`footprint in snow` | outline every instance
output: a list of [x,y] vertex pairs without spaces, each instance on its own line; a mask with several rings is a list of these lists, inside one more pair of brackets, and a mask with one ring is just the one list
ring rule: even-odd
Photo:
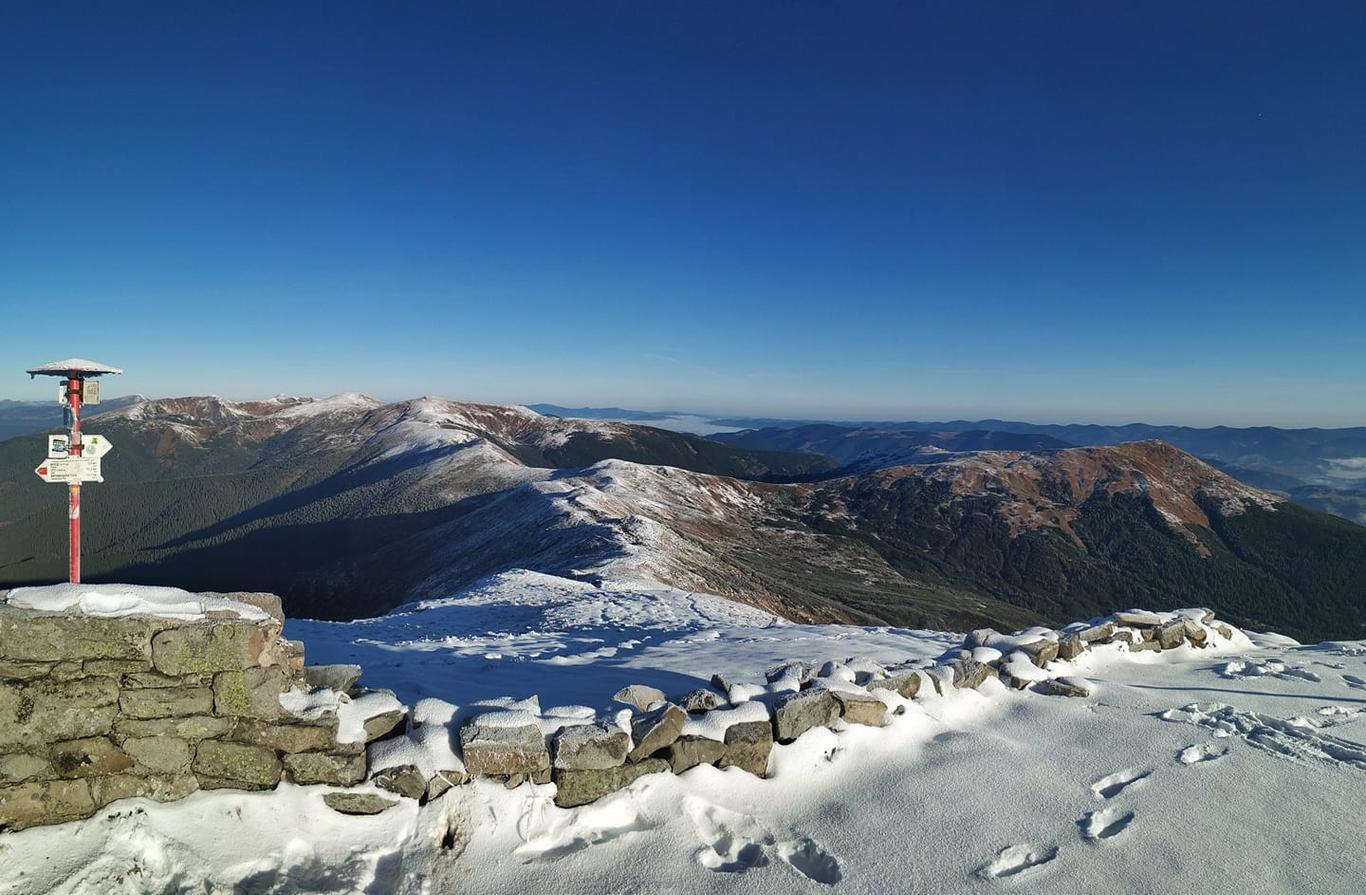
[[1188,766],[1213,761],[1228,755],[1228,745],[1218,746],[1211,744],[1203,744],[1201,745],[1193,745],[1182,750],[1178,754],[1176,759],[1180,764]]
[[1346,685],[1352,688],[1362,690],[1366,690],[1366,681],[1355,675],[1347,674],[1343,674],[1342,678]]
[[978,869],[977,874],[982,878],[990,880],[1006,879],[1032,870],[1048,863],[1056,858],[1059,851],[1057,846],[1039,847],[1026,843],[1009,846],[1001,850],[995,859]]
[[1134,818],[1134,812],[1121,813],[1121,809],[1110,807],[1086,814],[1077,821],[1083,838],[1091,842],[1098,842],[1116,837],[1131,825]]
[[1130,768],[1106,776],[1092,784],[1091,791],[1096,798],[1108,800],[1118,795],[1130,787],[1139,784],[1151,775],[1152,770],[1142,770]]
[[814,840],[804,836],[781,840],[755,818],[714,805],[695,797],[687,797],[683,805],[702,844],[696,854],[697,860],[706,868],[719,873],[743,873],[770,865],[776,858],[807,878],[822,884],[833,885],[842,879],[841,863]]

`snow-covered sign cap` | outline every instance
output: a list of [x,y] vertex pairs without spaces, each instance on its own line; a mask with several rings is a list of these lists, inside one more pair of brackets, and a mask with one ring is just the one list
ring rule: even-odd
[[80,358],[70,358],[44,364],[26,371],[31,377],[38,375],[47,375],[62,376],[72,374],[79,374],[83,376],[97,376],[107,374],[121,374],[124,370]]

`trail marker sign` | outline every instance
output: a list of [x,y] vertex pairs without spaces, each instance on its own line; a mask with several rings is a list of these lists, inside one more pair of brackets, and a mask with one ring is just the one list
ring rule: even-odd
[[80,583],[80,508],[81,482],[103,482],[100,458],[112,448],[108,441],[93,434],[83,445],[80,412],[83,403],[98,404],[100,400],[98,376],[123,373],[121,369],[79,358],[69,358],[28,369],[29,376],[46,375],[60,377],[59,402],[68,408],[69,436],[49,436],[49,458],[35,469],[36,474],[48,482],[68,483],[69,555],[69,582]]
[[51,458],[35,469],[35,473],[48,482],[70,483],[95,482],[103,482],[100,458],[83,457]]

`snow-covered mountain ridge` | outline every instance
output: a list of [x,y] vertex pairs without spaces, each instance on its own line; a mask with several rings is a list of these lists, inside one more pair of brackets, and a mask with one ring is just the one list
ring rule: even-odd
[[[107,462],[106,482],[91,501],[87,569],[147,583],[280,591],[294,615],[345,617],[376,614],[400,603],[449,593],[503,569],[524,568],[591,581],[624,577],[717,594],[796,620],[971,628],[985,624],[1018,627],[1136,604],[1170,606],[1206,601],[1232,620],[1324,635],[1360,631],[1362,610],[1339,585],[1366,568],[1366,530],[1332,523],[1249,487],[1161,442],[1059,450],[957,452],[932,462],[828,479],[829,461],[801,454],[758,454],[697,437],[632,424],[544,417],[524,407],[468,403],[428,397],[390,403],[348,393],[319,400],[284,396],[242,403],[207,397],[144,400],[103,417],[98,426],[118,447]],[[11,469],[18,499],[0,507],[1,570],[31,581],[61,562],[49,539],[25,541],[50,520],[19,439],[0,445],[0,469]]]

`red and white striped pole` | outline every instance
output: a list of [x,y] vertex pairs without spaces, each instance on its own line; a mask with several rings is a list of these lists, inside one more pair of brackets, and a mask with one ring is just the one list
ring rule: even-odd
[[[81,486],[79,482],[69,482],[69,581],[73,584],[80,583],[81,575],[80,542],[80,508]],[[67,395],[72,414],[69,451],[71,456],[80,457],[82,452],[81,439],[80,418],[83,378],[72,375],[68,378]]]

